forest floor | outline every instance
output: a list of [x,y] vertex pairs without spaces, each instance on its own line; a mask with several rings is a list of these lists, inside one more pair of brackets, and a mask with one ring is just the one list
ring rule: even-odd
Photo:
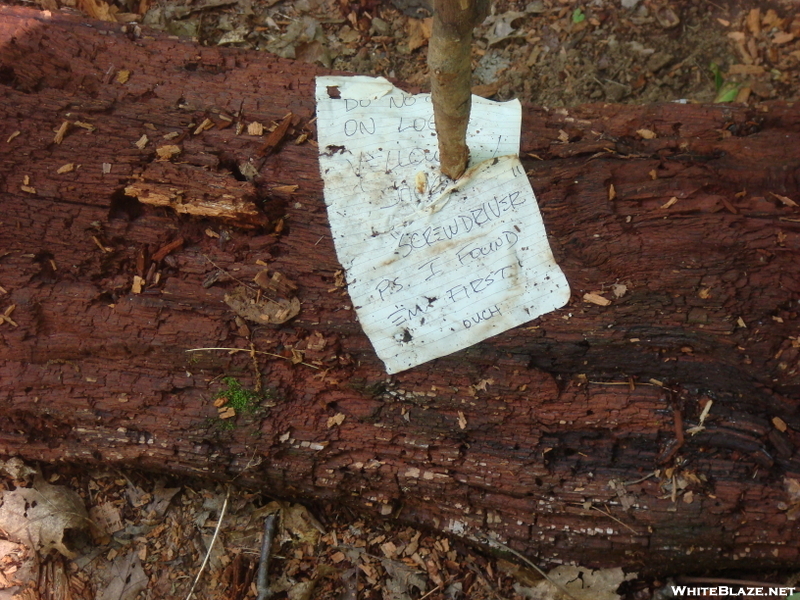
[[[0,598],[10,597],[15,578],[37,573],[40,594],[25,597],[119,600],[186,598],[217,530],[218,534],[193,597],[235,600],[257,597],[256,580],[264,516],[278,513],[280,520],[271,555],[270,582],[276,598],[363,600],[425,598],[431,600],[553,598],[555,593],[533,568],[515,555],[489,556],[467,546],[396,522],[367,522],[339,507],[277,503],[266,491],[257,494],[231,487],[168,479],[142,473],[45,467],[39,476],[18,465],[0,470],[0,489],[6,490],[0,529],[26,525],[22,516],[12,511],[12,500],[27,503],[29,494],[70,499],[67,505],[39,515],[59,543],[41,546],[39,554],[0,539]],[[500,100],[516,97],[526,103],[556,107],[592,102],[634,103],[793,100],[800,98],[800,19],[795,2],[712,2],[708,0],[586,0],[497,1],[485,22],[477,28],[473,58],[475,93]],[[431,25],[427,0],[161,0],[124,0],[116,5],[97,0],[38,0],[35,4],[48,10],[75,9],[95,17],[154,28],[204,43],[256,49],[346,72],[385,76],[424,90],[427,86],[426,47]],[[593,575],[562,572],[579,583],[569,591],[578,598],[653,599],[668,582],[637,578],[629,564]],[[776,574],[759,574],[776,583],[787,583]],[[544,570],[556,566],[541,557]],[[86,510],[89,520],[72,518]],[[59,585],[69,593],[55,595]]]

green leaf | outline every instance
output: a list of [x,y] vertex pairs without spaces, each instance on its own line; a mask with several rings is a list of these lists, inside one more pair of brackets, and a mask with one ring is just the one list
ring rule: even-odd
[[726,82],[718,92],[716,97],[714,100],[715,103],[731,102],[735,100],[741,87],[741,84]]
[[580,23],[585,20],[586,16],[583,11],[582,8],[578,7],[573,11],[572,16],[572,22],[576,24]]
[[722,87],[724,83],[724,79],[719,66],[716,63],[712,62],[709,67],[712,72],[714,76],[715,89],[718,93]]

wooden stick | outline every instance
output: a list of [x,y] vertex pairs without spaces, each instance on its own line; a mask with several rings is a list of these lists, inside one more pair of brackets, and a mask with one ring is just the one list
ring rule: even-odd
[[431,88],[442,173],[455,180],[464,173],[469,159],[469,152],[466,142],[466,133],[471,107],[471,53],[472,29],[488,14],[489,0],[434,0],[434,19],[428,54],[428,63],[431,76]]

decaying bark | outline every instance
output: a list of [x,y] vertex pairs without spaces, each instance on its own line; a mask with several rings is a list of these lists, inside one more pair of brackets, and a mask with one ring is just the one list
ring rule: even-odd
[[[480,543],[494,538],[543,563],[563,561],[664,573],[719,568],[796,568],[800,469],[800,279],[797,265],[800,237],[800,110],[779,102],[760,106],[590,106],[557,111],[529,108],[524,113],[522,158],[537,195],[553,251],[574,294],[567,307],[450,356],[388,378],[355,318],[332,244],[322,196],[317,147],[313,147],[314,67],[246,51],[203,47],[157,35],[131,39],[119,26],[3,6],[0,14],[0,452],[30,459],[135,467],[228,480],[278,496],[343,504],[375,518],[407,520]],[[176,199],[247,198],[260,210],[255,230],[143,204],[125,190],[147,184]],[[300,302],[300,315],[278,326],[242,319],[224,301],[240,286],[261,282]],[[215,402],[226,376],[266,391],[260,411],[222,422]],[[251,123],[277,127],[292,113],[283,144],[263,154],[264,136],[246,134]],[[163,144],[181,145],[166,163],[156,150]],[[206,187],[193,187],[186,174],[201,171]],[[235,353],[195,348],[241,348]]]
[[431,78],[431,88],[442,173],[453,179],[458,179],[466,169],[469,158],[469,150],[466,143],[466,134],[471,108],[471,52],[473,28],[488,14],[489,0],[435,0],[432,34],[429,42],[428,61]]

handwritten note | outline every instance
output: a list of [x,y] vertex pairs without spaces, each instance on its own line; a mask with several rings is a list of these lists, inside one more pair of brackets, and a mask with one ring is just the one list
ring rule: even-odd
[[316,90],[318,138],[325,199],[338,258],[345,269],[348,289],[361,325],[389,373],[395,373],[455,352],[563,306],[569,300],[570,288],[550,249],[535,196],[519,159],[521,108],[518,102],[498,103],[473,96],[472,114],[467,132],[472,166],[457,183],[440,174],[437,142],[430,94],[408,95],[381,77],[317,77]]

